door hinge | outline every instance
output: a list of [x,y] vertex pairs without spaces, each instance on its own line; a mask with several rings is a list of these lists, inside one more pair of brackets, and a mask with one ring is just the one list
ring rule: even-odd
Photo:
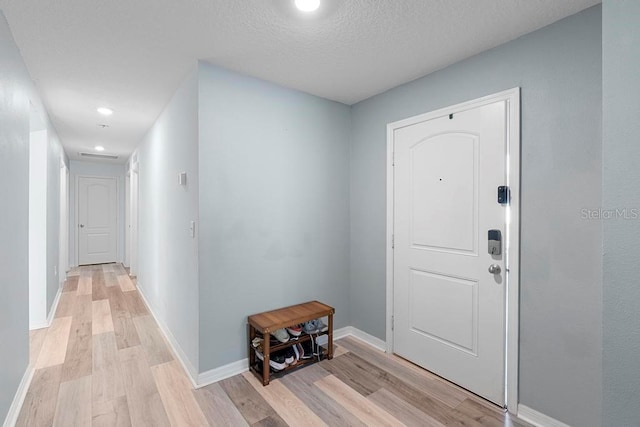
[[392,323],[391,328],[393,332],[395,326],[395,322],[394,317],[392,314],[392,320],[391,318],[392,322],[390,323]]
[[395,151],[393,151],[392,154],[392,166],[395,166]]
[[395,236],[396,235],[392,234],[391,244],[391,248],[394,249],[395,247]]

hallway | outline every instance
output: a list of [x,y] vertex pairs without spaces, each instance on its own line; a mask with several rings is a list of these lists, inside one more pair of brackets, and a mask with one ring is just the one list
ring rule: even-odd
[[51,328],[31,331],[31,361],[36,370],[18,421],[17,426],[146,426],[349,425],[422,425],[433,426],[452,425],[483,426],[524,425],[473,395],[399,358],[386,355],[353,338],[339,339],[335,358],[293,373],[264,388],[252,374],[245,373],[194,391],[180,363],[174,356],[126,270],[118,263],[75,268],[69,274]]
[[119,263],[83,267],[70,271],[51,328],[31,331],[31,360],[36,370],[18,421],[17,426],[58,426],[189,425],[207,425],[191,391],[192,387],[181,366],[172,354],[153,318],[148,311],[127,271]]

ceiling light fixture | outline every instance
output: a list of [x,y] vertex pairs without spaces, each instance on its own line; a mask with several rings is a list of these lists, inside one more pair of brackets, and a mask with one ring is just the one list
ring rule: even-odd
[[300,11],[307,12],[312,12],[318,9],[320,5],[320,0],[295,0],[295,5]]
[[95,146],[95,148],[94,146],[95,150],[101,152],[105,150],[106,149],[102,146]]
[[113,114],[114,111],[110,108],[104,107],[99,107],[98,109],[97,107],[97,112],[103,115],[104,115],[108,116]]

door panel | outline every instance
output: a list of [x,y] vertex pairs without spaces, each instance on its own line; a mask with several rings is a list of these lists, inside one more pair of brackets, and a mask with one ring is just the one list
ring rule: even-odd
[[[496,102],[491,104],[396,129],[394,136],[394,352],[500,405],[504,405],[505,377],[505,311],[504,255],[488,254],[487,230],[498,229],[505,235],[506,211],[496,200],[496,187],[506,184],[506,102]],[[492,263],[501,266],[501,274],[492,274],[487,270]]]
[[96,178],[80,177],[78,183],[78,217],[79,265],[117,262],[117,187],[116,178]]
[[[428,248],[468,252],[475,253],[477,248],[476,220],[477,216],[477,136],[468,134],[454,133],[445,133],[428,138],[410,148],[411,181],[411,238],[414,246],[422,246]],[[432,209],[432,201],[437,199],[440,209]]]
[[413,331],[458,349],[462,349],[476,355],[477,318],[477,282],[426,272],[412,270],[410,282],[410,327]]

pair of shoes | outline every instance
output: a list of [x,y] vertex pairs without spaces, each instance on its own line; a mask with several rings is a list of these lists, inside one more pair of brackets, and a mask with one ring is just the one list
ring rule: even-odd
[[290,338],[289,333],[283,328],[284,329],[279,329],[273,332],[271,335],[276,338],[279,342],[284,343],[288,342]]
[[313,358],[314,354],[313,353],[313,344],[309,341],[305,341],[305,342],[295,345],[298,347],[299,357],[300,360],[305,360]]
[[303,327],[303,331],[308,334],[313,334],[327,331],[328,327],[323,323],[321,319],[315,319],[304,323]]
[[286,363],[290,366],[297,364],[297,363],[299,359],[299,353],[297,347],[298,344],[296,344],[286,350],[285,359]]
[[[286,368],[288,365],[285,360],[284,354],[278,354],[279,352],[275,352],[270,355],[269,366],[275,371],[280,371]],[[261,351],[255,350],[256,356],[260,361],[264,362],[264,357]]]
[[315,320],[311,320],[304,323],[303,328],[304,332],[308,334],[312,334],[317,332],[318,328],[317,321],[317,319],[313,319]]
[[[252,340],[252,344],[253,348],[259,348],[261,352],[262,350],[263,345],[264,341],[264,338],[262,334],[258,332],[256,332],[256,336],[257,337]],[[272,334],[269,334],[269,343],[271,347],[281,344],[282,342],[278,339]]]
[[298,324],[299,325],[295,325],[287,327],[286,329],[291,336],[294,337],[298,337],[301,335],[302,331],[302,326]]
[[[269,364],[272,369],[277,372],[282,370],[291,365],[295,365],[299,359],[299,353],[296,347],[300,344],[295,344],[297,345],[272,353],[271,352]],[[256,350],[256,356],[260,361],[264,362],[264,357],[261,351]]]
[[259,350],[261,353],[263,350],[263,345],[264,339],[259,337],[257,337],[252,340],[252,347],[257,350]]

